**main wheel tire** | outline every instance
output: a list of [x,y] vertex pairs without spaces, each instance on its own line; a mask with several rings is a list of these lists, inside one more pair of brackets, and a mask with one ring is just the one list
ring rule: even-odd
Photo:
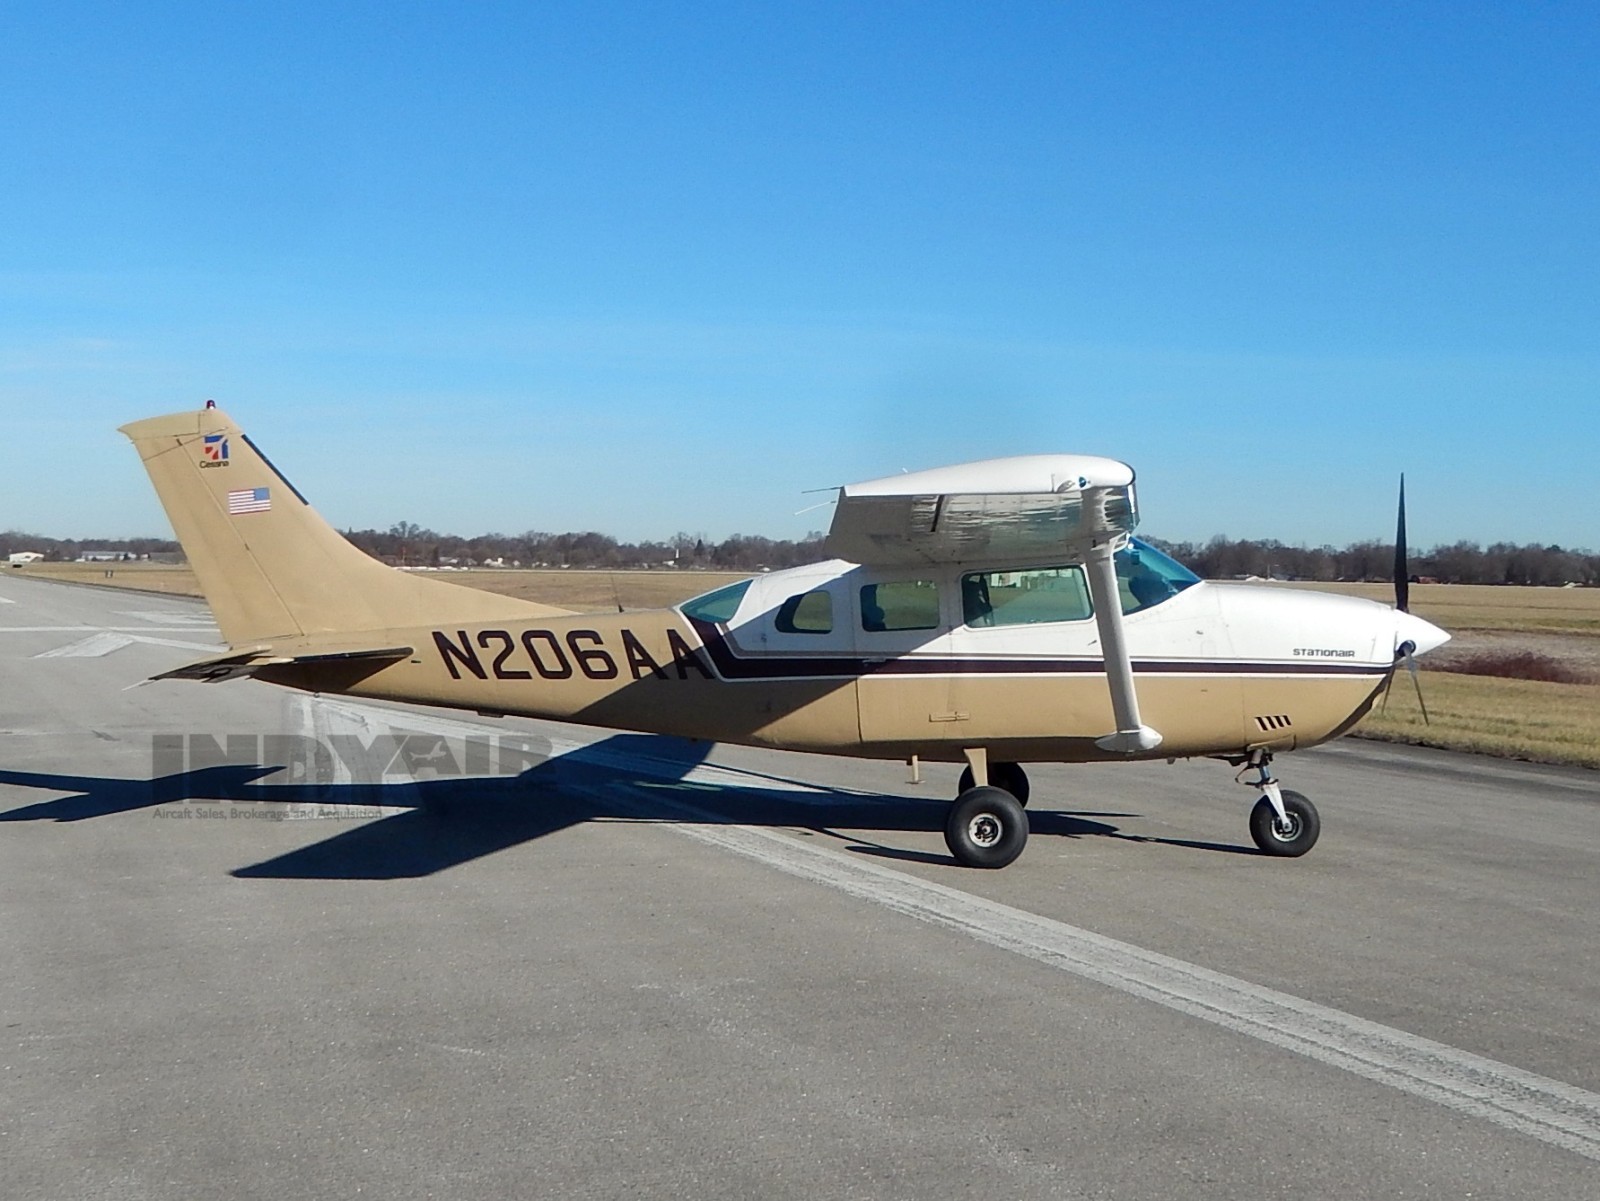
[[1281,794],[1288,821],[1281,824],[1270,801],[1264,796],[1253,807],[1250,817],[1250,829],[1253,840],[1264,854],[1280,857],[1297,857],[1305,854],[1315,845],[1320,834],[1320,819],[1316,808],[1304,795],[1284,789]]
[[[1026,806],[1030,793],[1030,784],[1024,769],[1018,764],[1006,762],[989,764],[989,786],[999,787],[1012,794],[1020,805]],[[972,789],[974,785],[974,777],[970,766],[963,768],[958,787],[958,798]]]
[[947,818],[945,833],[947,845],[958,862],[967,867],[994,869],[1005,867],[1020,855],[1028,839],[1028,821],[1026,813],[1015,796],[1006,790],[992,786],[982,786],[965,790],[952,806]]

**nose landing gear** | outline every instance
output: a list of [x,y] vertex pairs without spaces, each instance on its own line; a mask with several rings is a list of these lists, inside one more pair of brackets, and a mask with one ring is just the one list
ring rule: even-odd
[[[1282,788],[1270,771],[1271,753],[1264,750],[1255,750],[1239,774],[1240,782],[1259,789],[1262,795],[1251,811],[1249,822],[1252,838],[1262,853],[1277,857],[1296,857],[1306,854],[1316,843],[1320,834],[1320,818],[1314,805],[1302,794]],[[1258,773],[1255,780],[1245,781],[1242,776],[1251,771]]]

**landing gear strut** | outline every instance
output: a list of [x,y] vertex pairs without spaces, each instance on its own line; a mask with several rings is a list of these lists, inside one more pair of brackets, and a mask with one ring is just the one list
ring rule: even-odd
[[[1270,771],[1271,753],[1264,750],[1255,750],[1239,774],[1240,781],[1260,790],[1262,795],[1251,811],[1249,823],[1253,841],[1264,854],[1279,857],[1299,857],[1313,848],[1320,834],[1320,818],[1314,805],[1303,794],[1283,789]],[[1256,779],[1246,782],[1242,777],[1251,770],[1257,773]]]
[[[1024,769],[1016,763],[994,762],[988,765],[988,783],[1009,793],[1025,808],[1030,794],[1030,784]],[[972,769],[969,765],[963,769],[958,786],[958,798],[971,790],[975,782]]]

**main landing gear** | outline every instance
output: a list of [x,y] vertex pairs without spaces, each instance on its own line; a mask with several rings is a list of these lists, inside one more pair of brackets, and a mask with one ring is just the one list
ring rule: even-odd
[[[1030,794],[1030,784],[1024,769],[1016,763],[996,762],[988,765],[988,784],[1008,791],[1022,806],[1026,807]],[[958,785],[958,797],[971,789],[975,782],[972,767],[964,767]]]
[[1023,807],[1029,795],[1028,779],[1022,768],[1015,763],[992,763],[987,766],[988,784],[974,787],[975,778],[971,765],[962,772],[959,794],[947,818],[944,835],[951,854],[964,866],[992,869],[1004,868],[1020,855],[1028,839],[1028,819]]
[[[948,815],[945,827],[946,844],[956,860],[964,866],[989,869],[1005,868],[1021,854],[1028,840],[1028,819],[1024,807],[1029,795],[1029,782],[1023,769],[1015,763],[998,762],[987,764],[987,784],[975,786],[975,773],[970,765],[962,771],[958,795]],[[1299,857],[1311,850],[1320,836],[1320,819],[1314,804],[1301,793],[1283,789],[1270,770],[1271,752],[1255,749],[1245,761],[1237,779],[1262,793],[1250,813],[1249,824],[1253,841],[1263,854],[1276,857]]]
[[[1251,835],[1258,848],[1265,854],[1278,857],[1296,857],[1306,854],[1317,842],[1320,832],[1320,818],[1314,805],[1301,793],[1282,789],[1270,770],[1271,754],[1263,749],[1252,752],[1239,774],[1240,781],[1260,790],[1262,795],[1251,811],[1249,822]],[[1252,770],[1258,774],[1254,780],[1246,781],[1242,778]]]

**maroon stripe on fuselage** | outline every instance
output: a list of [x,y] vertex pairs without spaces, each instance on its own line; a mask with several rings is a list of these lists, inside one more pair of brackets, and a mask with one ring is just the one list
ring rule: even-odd
[[[803,678],[856,678],[869,675],[1104,675],[1104,662],[1098,658],[981,658],[944,655],[902,655],[886,657],[828,655],[806,656],[747,655],[735,651],[722,626],[686,616],[706,649],[719,676],[732,682]],[[1382,677],[1392,669],[1390,665],[1333,663],[1314,661],[1283,663],[1241,660],[1169,660],[1133,659],[1133,671],[1139,675],[1325,675]]]

